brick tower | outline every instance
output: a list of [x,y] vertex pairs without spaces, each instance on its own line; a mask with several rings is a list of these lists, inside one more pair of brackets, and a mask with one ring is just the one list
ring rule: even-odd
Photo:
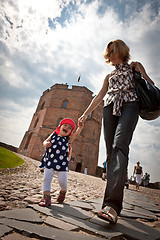
[[[93,99],[92,92],[85,87],[73,86],[71,88],[66,84],[54,84],[51,88],[44,91],[39,101],[36,111],[33,116],[31,123],[28,130],[25,134],[21,143],[18,150],[19,153],[25,155],[34,159],[41,160],[42,156],[44,152],[43,141],[55,130],[59,123],[63,118],[71,118],[75,123],[77,128],[77,121],[91,101]],[[76,140],[72,144],[73,149],[71,162],[70,163],[70,169],[76,171],[80,172],[84,172],[84,170],[87,166],[87,173],[91,175],[95,175],[98,162],[99,144],[101,128],[103,101],[90,115],[85,122],[84,127],[81,133]]]

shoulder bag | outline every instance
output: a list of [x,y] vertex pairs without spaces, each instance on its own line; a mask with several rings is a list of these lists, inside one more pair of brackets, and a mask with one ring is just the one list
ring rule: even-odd
[[139,101],[140,109],[139,114],[142,119],[149,120],[153,120],[159,117],[160,115],[160,91],[157,87],[153,85],[148,81],[142,77],[140,72],[136,72],[135,70],[135,66],[134,65],[132,69],[133,71],[133,80],[135,81],[136,87],[136,91]]

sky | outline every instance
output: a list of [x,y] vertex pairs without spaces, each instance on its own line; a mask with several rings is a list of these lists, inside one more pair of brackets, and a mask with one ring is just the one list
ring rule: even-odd
[[[0,5],[0,106],[0,141],[18,147],[20,144],[25,133],[28,129],[41,95],[47,89],[57,83],[66,83],[70,85],[85,86],[95,94],[97,94],[101,87],[105,76],[115,68],[106,64],[103,55],[104,49],[108,42],[115,39],[122,39],[130,47],[131,61],[138,61],[142,63],[151,79],[154,81],[156,86],[160,88],[160,0],[154,0],[63,0],[1,0]],[[140,161],[144,173],[149,173],[151,177],[151,182],[155,182],[160,181],[160,118],[152,121],[147,121],[140,119],[134,134],[130,148],[128,172],[130,177],[133,172],[133,168],[137,161]],[[100,143],[98,166],[101,166],[106,157],[103,135],[103,128]],[[81,75],[81,80],[77,82],[78,75]]]

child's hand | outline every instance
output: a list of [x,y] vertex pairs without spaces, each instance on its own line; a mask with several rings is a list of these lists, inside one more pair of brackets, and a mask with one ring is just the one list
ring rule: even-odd
[[83,128],[84,124],[84,122],[80,121],[78,121],[78,126],[79,128]]
[[50,141],[46,141],[46,139],[43,143],[43,146],[46,148],[51,147],[51,145],[52,145]]
[[88,115],[84,114],[78,119],[78,127],[80,122],[81,124],[83,122],[84,123],[87,118],[87,116]]

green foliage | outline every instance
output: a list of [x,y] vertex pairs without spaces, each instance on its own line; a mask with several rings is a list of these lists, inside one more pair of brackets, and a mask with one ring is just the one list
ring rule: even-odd
[[14,153],[2,147],[0,147],[0,168],[12,168],[22,165],[24,162],[21,158]]

